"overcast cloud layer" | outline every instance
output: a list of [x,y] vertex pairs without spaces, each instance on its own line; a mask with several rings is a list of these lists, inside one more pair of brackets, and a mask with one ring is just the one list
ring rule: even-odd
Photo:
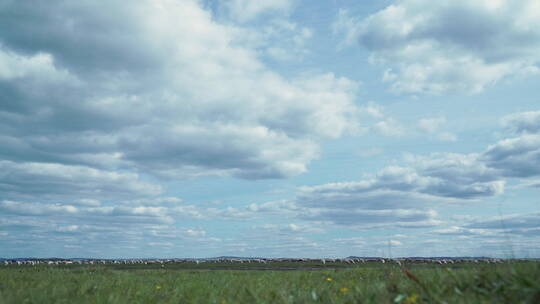
[[[401,0],[385,6],[376,1],[363,4],[348,1],[319,4],[289,0],[256,1],[146,0],[128,4],[124,1],[0,1],[0,250],[5,257],[40,256],[149,257],[216,256],[220,255],[315,256],[386,255],[389,243],[397,255],[533,255],[540,254],[540,232],[537,195],[540,188],[540,113],[537,90],[514,87],[530,81],[538,83],[540,67],[540,4],[536,1],[447,1]],[[514,239],[514,248],[502,248],[509,235]],[[486,95],[500,87],[499,95]]]

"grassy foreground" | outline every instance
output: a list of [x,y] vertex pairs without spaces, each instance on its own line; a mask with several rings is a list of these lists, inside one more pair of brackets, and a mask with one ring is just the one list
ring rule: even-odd
[[108,266],[83,266],[63,267],[42,265],[38,266],[0,266],[0,303],[220,303],[375,303],[540,303],[540,263],[530,262],[496,264],[438,266],[411,265],[401,268],[396,265],[381,264],[340,269],[278,271],[264,270],[188,270],[131,268],[121,270]]

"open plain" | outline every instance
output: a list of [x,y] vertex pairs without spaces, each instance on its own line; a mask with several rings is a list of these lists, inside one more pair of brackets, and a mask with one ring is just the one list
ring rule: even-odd
[[409,260],[403,259],[357,260],[310,260],[306,259],[254,260],[67,260],[5,261],[0,268],[0,303],[240,303],[473,303],[540,303],[540,262],[533,260]]

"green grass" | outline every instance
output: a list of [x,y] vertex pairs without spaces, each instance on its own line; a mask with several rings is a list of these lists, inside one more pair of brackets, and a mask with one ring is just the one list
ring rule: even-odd
[[[351,268],[336,269],[279,271],[241,270],[204,270],[202,265],[184,264],[166,265],[161,269],[151,269],[156,265],[139,265],[118,269],[119,265],[91,266],[0,266],[0,303],[407,303],[540,303],[540,264],[533,262],[514,262],[504,264],[454,265],[450,268],[443,266],[421,265],[407,265],[408,273],[395,265],[373,263],[356,265]],[[189,266],[196,266],[202,269],[185,269]],[[214,265],[218,268],[232,265]],[[270,263],[264,267],[277,267]],[[287,268],[280,264],[278,268]],[[243,264],[234,267],[247,266]]]

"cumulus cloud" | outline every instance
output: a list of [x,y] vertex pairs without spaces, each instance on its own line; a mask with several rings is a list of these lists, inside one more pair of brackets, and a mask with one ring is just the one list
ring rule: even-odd
[[435,179],[433,183],[428,185],[424,190],[428,193],[444,196],[460,198],[471,198],[501,194],[504,190],[505,179],[500,176],[498,171],[489,167],[479,159],[479,154],[474,154],[435,153],[427,157],[412,157],[411,159],[420,175],[429,177]]
[[[368,175],[357,181],[331,183],[300,188],[297,197],[291,202],[295,207],[294,211],[302,218],[308,220],[326,221],[341,225],[377,227],[377,223],[391,223],[399,227],[414,228],[436,226],[441,224],[432,208],[437,208],[454,204],[473,203],[485,198],[495,197],[504,193],[506,183],[513,178],[530,178],[540,175],[540,143],[537,125],[536,112],[526,112],[509,115],[503,119],[504,126],[516,132],[517,137],[502,139],[478,153],[463,154],[453,153],[434,153],[427,155],[406,155],[403,166],[389,166],[372,175]],[[443,120],[425,119],[422,124],[428,131],[436,132],[438,126]],[[480,229],[487,225],[483,224],[443,233],[481,233],[481,231],[471,231],[464,229]],[[522,185],[537,188],[537,180],[531,180]]]
[[96,204],[95,198],[114,199],[157,196],[161,193],[163,187],[159,185],[142,182],[137,174],[131,173],[123,173],[100,170],[83,166],[74,166],[55,163],[45,163],[27,162],[21,163],[4,160],[0,160],[0,192],[4,198],[38,198],[38,200],[53,199],[75,200],[81,204]]
[[505,127],[511,131],[517,133],[540,133],[540,111],[530,111],[526,112],[522,112],[509,115],[503,118],[502,122]]
[[436,226],[442,223],[433,209],[456,204],[473,203],[481,199],[499,195],[504,192],[506,180],[497,169],[489,167],[481,161],[478,154],[462,154],[441,153],[425,156],[407,156],[408,167],[389,166],[374,174],[358,181],[333,183],[299,188],[299,193],[294,201],[298,215],[305,220],[327,221],[340,225],[372,227],[391,225],[404,228],[419,228]]
[[484,154],[483,157],[484,161],[490,166],[501,170],[505,175],[515,177],[531,177],[540,175],[540,134],[531,135],[527,134],[519,137],[502,140],[495,144],[490,146]]
[[0,30],[1,66],[0,141],[3,147],[0,156],[10,161],[60,163],[109,170],[133,170],[168,178],[180,178],[210,175],[224,175],[250,179],[287,177],[305,172],[309,162],[318,156],[318,143],[321,138],[338,138],[356,124],[354,100],[357,83],[331,74],[309,75],[287,78],[272,71],[259,60],[257,51],[238,36],[243,32],[236,26],[219,24],[195,1],[143,1],[127,6],[121,1],[109,2],[105,11],[101,5],[39,1],[31,5],[20,2],[4,2],[0,16],[5,23]]
[[496,143],[488,147],[482,156],[482,160],[489,166],[500,170],[505,176],[526,178],[540,175],[540,112],[522,112],[506,116],[503,120],[503,125],[513,132],[517,133],[517,136],[500,140]]
[[391,84],[392,88],[398,92],[440,94],[447,92],[463,91],[472,93],[481,91],[485,88],[505,78],[520,75],[539,74],[540,29],[540,6],[536,0],[516,1],[450,1],[402,0],[362,20],[353,16],[346,10],[340,11],[334,25],[334,32],[344,35],[346,45],[357,41],[371,52],[371,62],[386,67],[383,79]]
[[302,188],[303,193],[300,197],[302,202],[313,206],[325,205],[330,200],[342,206],[351,207],[367,207],[371,209],[400,208],[413,208],[427,202],[451,202],[457,200],[465,200],[491,196],[502,193],[504,189],[504,182],[500,180],[495,171],[486,167],[480,162],[478,162],[475,155],[446,154],[434,154],[427,157],[416,157],[411,159],[412,167],[401,167],[391,166],[386,168],[369,178],[355,182],[343,182]]

